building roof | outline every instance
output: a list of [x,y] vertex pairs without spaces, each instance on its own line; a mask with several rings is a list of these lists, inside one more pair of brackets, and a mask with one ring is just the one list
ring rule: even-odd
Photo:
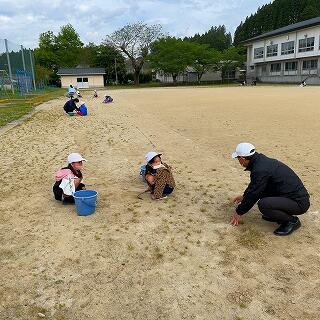
[[263,34],[247,40],[243,41],[243,44],[245,44],[271,37],[295,31],[302,29],[308,28],[314,26],[320,25],[320,17],[316,17],[311,19],[300,22],[283,27]]
[[102,75],[106,74],[105,69],[103,68],[60,68],[57,73],[59,75],[73,75],[77,76],[84,75]]

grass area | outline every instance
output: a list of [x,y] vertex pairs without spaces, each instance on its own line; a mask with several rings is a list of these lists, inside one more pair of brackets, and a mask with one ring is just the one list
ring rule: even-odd
[[13,94],[10,96],[6,96],[6,98],[0,98],[0,126],[3,126],[11,122],[18,119],[22,116],[32,111],[34,107],[40,104],[58,97],[65,93],[65,89],[57,88],[49,88],[49,89],[36,92],[26,96],[21,96],[17,94]]
[[30,112],[33,108],[33,107],[27,104],[21,103],[17,104],[11,105],[10,106],[0,107],[0,126],[3,126],[13,121]]

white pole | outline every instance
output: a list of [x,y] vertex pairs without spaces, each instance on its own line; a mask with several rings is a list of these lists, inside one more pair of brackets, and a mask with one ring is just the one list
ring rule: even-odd
[[14,88],[13,84],[12,71],[11,66],[9,53],[8,46],[8,41],[9,40],[5,39],[4,38],[6,51],[7,59],[8,67],[9,75],[11,83],[12,93],[14,93]]

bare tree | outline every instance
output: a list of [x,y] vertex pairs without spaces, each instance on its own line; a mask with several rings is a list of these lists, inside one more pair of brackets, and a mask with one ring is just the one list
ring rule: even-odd
[[149,53],[151,45],[154,41],[162,37],[164,35],[161,33],[162,27],[158,24],[152,25],[148,25],[139,21],[138,23],[129,24],[114,32],[106,37],[105,43],[114,47],[120,50],[124,55],[128,57],[131,63],[132,67],[134,71],[134,81],[137,86],[139,83],[139,76],[144,63]]

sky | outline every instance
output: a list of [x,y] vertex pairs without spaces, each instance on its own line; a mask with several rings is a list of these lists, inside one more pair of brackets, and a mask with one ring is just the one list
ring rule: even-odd
[[129,23],[141,21],[151,24],[160,23],[163,27],[163,31],[173,36],[181,37],[189,36],[209,30],[211,26],[226,25],[227,30],[233,34],[237,26],[249,15],[256,12],[258,7],[271,2],[271,0],[143,0],[80,0],[76,1],[56,0],[14,0],[0,0],[0,39],[6,38],[12,43],[21,44],[27,48],[33,48],[37,46],[40,33],[50,30],[57,34],[61,26],[70,22],[79,34],[83,43],[93,42],[99,44],[107,35]]

